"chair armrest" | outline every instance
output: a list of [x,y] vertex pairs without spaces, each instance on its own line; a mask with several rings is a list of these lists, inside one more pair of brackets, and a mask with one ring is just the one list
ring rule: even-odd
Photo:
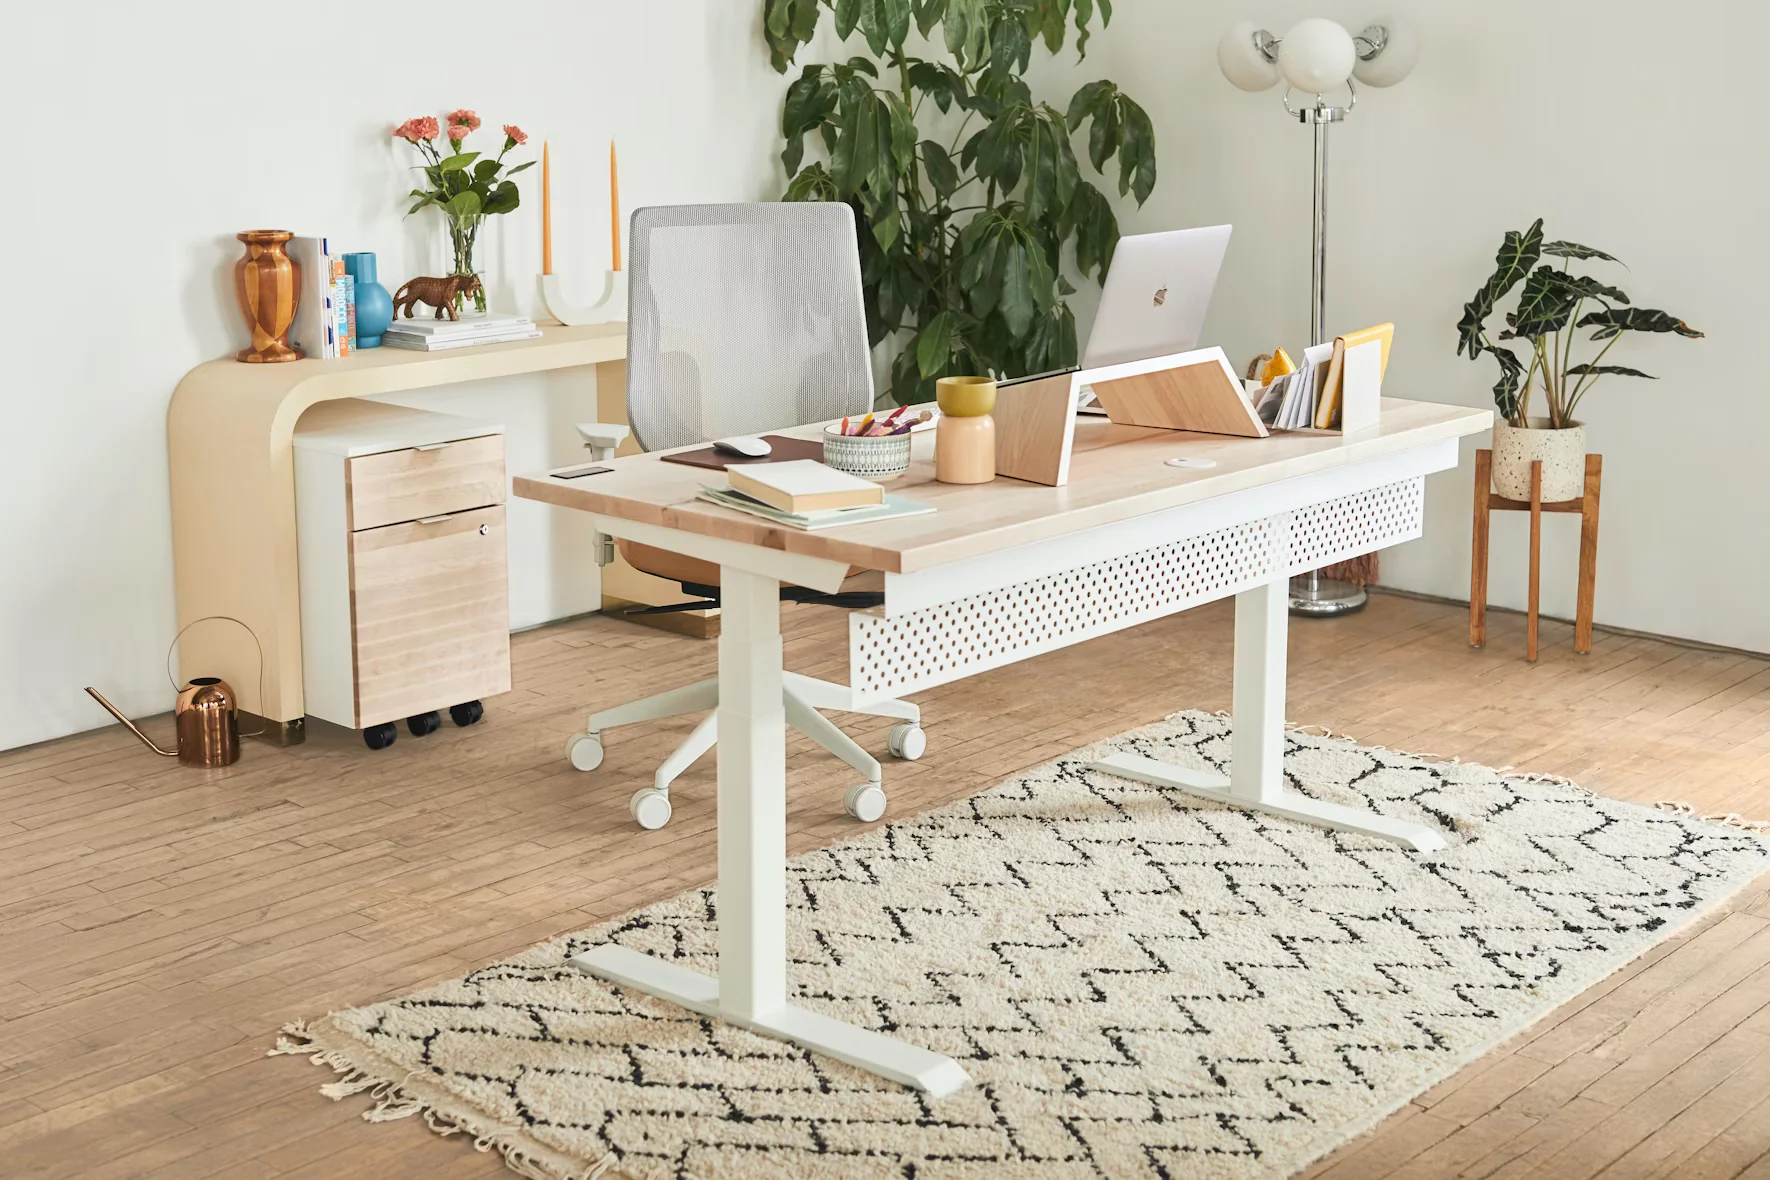
[[630,429],[627,425],[593,422],[577,423],[576,428],[585,441],[585,446],[592,451],[595,461],[604,461],[613,457],[616,450],[630,434]]

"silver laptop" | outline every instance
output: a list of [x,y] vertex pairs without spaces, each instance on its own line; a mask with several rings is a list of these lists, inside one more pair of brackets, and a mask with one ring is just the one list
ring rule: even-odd
[[1082,368],[1088,369],[1195,350],[1231,234],[1230,224],[1208,227],[1122,237],[1118,242],[1082,361]]

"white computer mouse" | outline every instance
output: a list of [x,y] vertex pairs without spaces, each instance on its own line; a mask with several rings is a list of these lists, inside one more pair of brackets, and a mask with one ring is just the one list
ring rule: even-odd
[[715,451],[747,458],[760,458],[768,456],[772,450],[771,444],[761,438],[748,436],[741,436],[716,440],[713,444]]

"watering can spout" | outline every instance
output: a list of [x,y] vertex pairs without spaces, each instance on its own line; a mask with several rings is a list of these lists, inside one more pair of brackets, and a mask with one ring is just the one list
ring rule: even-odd
[[170,757],[177,757],[179,752],[161,749],[138,727],[94,688],[88,687],[84,690],[113,716],[126,727],[145,745],[159,755]]

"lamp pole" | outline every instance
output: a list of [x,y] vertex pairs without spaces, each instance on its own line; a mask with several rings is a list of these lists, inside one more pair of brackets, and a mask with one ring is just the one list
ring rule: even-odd
[[[1300,122],[1313,127],[1313,188],[1310,311],[1310,344],[1321,344],[1330,340],[1325,317],[1327,246],[1327,179],[1329,130],[1332,124],[1343,120],[1356,103],[1355,89],[1347,107],[1333,107],[1319,94],[1313,104],[1292,112]],[[1312,570],[1291,580],[1289,606],[1291,614],[1303,617],[1330,617],[1351,613],[1362,608],[1369,598],[1365,590],[1355,584],[1322,576],[1319,570]],[[1291,111],[1288,92],[1285,105]]]

